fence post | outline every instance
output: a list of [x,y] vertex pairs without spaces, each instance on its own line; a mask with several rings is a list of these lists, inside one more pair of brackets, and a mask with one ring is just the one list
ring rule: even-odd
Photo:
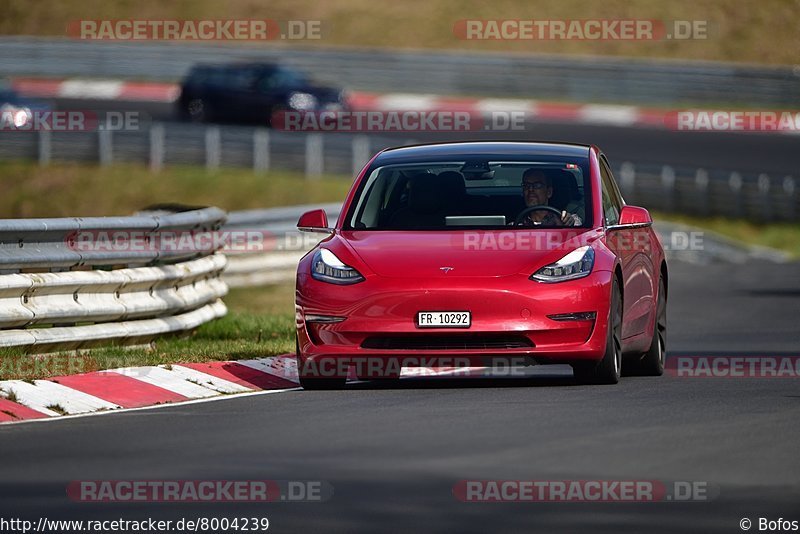
[[635,183],[636,173],[634,164],[630,162],[623,162],[620,167],[620,180],[623,194],[627,196],[629,201],[635,204]]
[[729,186],[735,198],[735,210],[733,214],[728,214],[737,217],[743,217],[742,208],[743,205],[741,196],[741,191],[743,182],[740,174],[736,172],[732,172],[729,178]]
[[324,170],[323,166],[324,146],[322,134],[315,133],[307,135],[305,142],[305,172],[306,178],[315,179],[322,175]]
[[268,171],[270,166],[270,135],[268,130],[264,128],[258,128],[254,131],[253,138],[253,161],[254,171],[258,173],[263,173]]
[[366,163],[369,161],[370,155],[370,141],[367,136],[359,135],[352,138],[352,170],[354,177],[358,174]]
[[794,180],[792,176],[786,176],[783,180],[783,189],[786,194],[788,198],[788,216],[789,220],[795,220],[796,216],[796,206],[795,193],[796,189]]
[[47,166],[50,162],[52,149],[51,136],[51,131],[42,129],[38,133],[38,161],[40,166]]
[[157,124],[150,127],[150,168],[152,172],[158,172],[162,169],[163,165],[165,149],[164,145],[165,141],[165,137],[164,126]]
[[99,162],[101,166],[105,166],[110,165],[113,161],[113,153],[112,130],[108,128],[104,128],[99,130],[98,131],[98,140]]
[[697,168],[695,176],[695,186],[697,190],[697,195],[700,200],[698,212],[701,214],[707,215],[711,214],[711,199],[709,193],[709,176],[707,171],[702,168]]
[[758,187],[761,212],[761,216],[764,221],[771,219],[769,192],[770,188],[770,180],[767,174],[761,173],[758,178]]
[[205,134],[205,162],[207,171],[213,171],[219,169],[221,158],[221,137],[219,127],[216,126],[206,127]]
[[661,183],[664,196],[664,202],[665,210],[669,212],[674,211],[675,203],[675,172],[673,168],[669,166],[663,166],[661,174]]

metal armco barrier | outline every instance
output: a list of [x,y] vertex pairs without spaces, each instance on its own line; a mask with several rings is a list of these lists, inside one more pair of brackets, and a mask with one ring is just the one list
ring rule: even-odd
[[[227,261],[225,256],[212,250],[149,250],[141,236],[157,239],[176,234],[200,235],[218,230],[226,220],[226,213],[217,208],[205,208],[178,213],[141,215],[129,217],[0,220],[0,347],[27,347],[33,350],[61,350],[82,348],[111,343],[127,344],[147,342],[160,335],[188,331],[227,312],[221,299],[227,292],[227,285],[220,278]],[[113,246],[82,247],[76,241],[82,232],[92,236],[100,234],[114,237]]]
[[[370,155],[386,147],[412,144],[414,139],[339,133],[335,134],[284,132],[241,126],[201,126],[179,123],[154,124],[149,130],[114,132],[106,162],[140,162],[157,171],[166,165],[204,165],[212,172],[220,166],[250,168],[259,173],[274,169],[304,173],[309,181],[324,175],[354,176],[367,161]],[[795,221],[800,217],[800,197],[794,176],[740,173],[735,169],[672,168],[659,162],[620,162],[614,169],[623,191],[632,201],[637,198],[647,205],[666,212],[713,215],[764,221],[778,220]],[[15,132],[5,131],[0,149],[0,159],[26,157],[34,158],[42,149],[42,139],[46,137],[47,161],[99,162],[97,132]],[[206,143],[207,132],[213,132],[214,143]]]
[[266,244],[265,250],[253,253],[243,253],[227,252],[228,262],[224,275],[225,282],[231,287],[257,286],[283,282],[293,278],[299,259],[319,241],[325,237],[323,234],[312,234],[297,231],[296,224],[300,215],[306,211],[320,208],[325,209],[331,226],[335,225],[341,207],[339,203],[332,204],[294,206],[290,207],[242,211],[230,213],[224,231],[259,231],[271,238]]

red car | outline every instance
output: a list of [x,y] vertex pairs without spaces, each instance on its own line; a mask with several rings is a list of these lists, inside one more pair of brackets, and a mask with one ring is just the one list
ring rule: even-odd
[[297,357],[301,383],[307,389],[342,387],[352,366],[360,378],[397,378],[403,366],[458,366],[503,364],[570,364],[581,383],[617,384],[624,366],[639,375],[661,375],[664,369],[668,275],[664,253],[647,210],[625,204],[604,155],[597,146],[525,142],[455,142],[393,148],[377,153],[354,181],[335,227],[329,228],[324,210],[305,212],[297,223],[300,230],[331,234],[300,260],[296,282]]

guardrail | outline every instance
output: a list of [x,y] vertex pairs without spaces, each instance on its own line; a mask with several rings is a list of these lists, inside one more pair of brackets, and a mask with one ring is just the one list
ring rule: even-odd
[[427,51],[365,50],[327,47],[323,49],[272,47],[248,47],[179,43],[122,43],[8,37],[0,39],[0,71],[6,75],[122,77],[177,80],[196,62],[228,62],[234,60],[280,61],[307,71],[321,78],[351,89],[367,91],[478,95],[599,102],[674,105],[682,103],[737,104],[756,106],[795,106],[800,99],[800,69],[787,67],[762,67],[714,62],[664,61],[625,58],[575,57],[560,55]]
[[[213,250],[169,249],[146,246],[150,241],[179,233],[196,235],[219,230],[227,215],[216,207],[171,214],[151,214],[128,217],[0,220],[0,347],[23,347],[33,350],[60,350],[85,348],[108,343],[131,344],[144,343],[160,335],[188,331],[227,312],[221,298],[227,293],[227,285],[219,278],[228,260]],[[90,247],[80,244],[81,236],[105,236]]]
[[253,253],[227,252],[228,262],[223,278],[229,287],[241,287],[273,284],[292,279],[299,259],[319,241],[325,237],[324,235],[299,232],[296,227],[297,220],[303,212],[313,209],[325,209],[331,225],[336,223],[341,207],[340,202],[320,205],[307,205],[278,208],[232,212],[223,230],[230,231],[242,230],[255,231],[274,237],[269,250]]
[[[140,162],[157,171],[165,165],[182,164],[202,165],[212,172],[222,166],[251,168],[258,173],[279,169],[303,173],[310,180],[325,174],[352,176],[356,174],[374,153],[386,147],[410,144],[416,141],[408,138],[347,134],[284,132],[241,126],[200,126],[180,123],[154,124],[149,130],[118,132],[3,132],[3,142],[0,146],[0,158],[38,158],[41,164],[48,164],[51,160],[99,162],[106,165],[115,162]],[[800,216],[800,197],[794,176],[738,172],[734,169],[712,169],[673,167],[652,162],[622,162],[613,168],[623,191],[631,202],[639,202],[665,212],[714,215],[763,221],[796,221]]]

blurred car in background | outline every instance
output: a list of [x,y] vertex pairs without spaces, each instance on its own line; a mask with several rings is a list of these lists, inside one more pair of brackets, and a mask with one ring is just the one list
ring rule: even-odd
[[52,110],[51,106],[45,101],[28,98],[20,96],[8,83],[0,82],[0,120],[2,129],[26,129],[33,120],[34,114],[48,112]]
[[186,120],[197,122],[221,122],[252,123],[269,125],[272,114],[283,111],[298,111],[309,112],[347,109],[346,99],[342,89],[318,84],[301,72],[285,66],[273,63],[239,63],[218,65],[195,65],[181,84],[181,95],[178,100],[179,114]]

